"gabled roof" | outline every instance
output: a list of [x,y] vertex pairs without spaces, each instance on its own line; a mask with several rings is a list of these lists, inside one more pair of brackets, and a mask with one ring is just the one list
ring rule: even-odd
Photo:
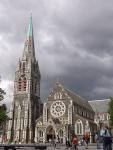
[[68,89],[65,89],[65,90],[67,93],[75,103],[79,105],[92,111],[93,111],[93,110],[89,103],[87,102],[89,101],[79,96],[78,94],[74,93]]
[[89,103],[95,112],[96,113],[107,113],[108,111],[108,105],[110,101],[110,99],[105,99],[103,100],[95,100],[89,101]]
[[[81,97],[77,94],[66,88],[60,83],[58,82],[56,82],[55,86],[55,90],[56,88],[59,89],[59,87],[62,88],[73,101],[74,103],[78,105],[91,111],[93,111],[93,110],[89,103],[87,102],[89,101]],[[54,88],[53,87],[53,89],[54,89]]]
[[36,119],[36,122],[41,121],[43,121],[43,115],[40,116],[40,117]]

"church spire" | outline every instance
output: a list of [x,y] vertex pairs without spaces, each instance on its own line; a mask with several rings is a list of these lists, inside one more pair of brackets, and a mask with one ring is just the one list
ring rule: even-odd
[[32,13],[29,19],[29,22],[27,34],[27,37],[32,37],[33,35],[33,30],[32,17]]
[[36,60],[35,55],[34,39],[33,30],[32,16],[31,14],[29,18],[29,22],[28,26],[26,39],[23,53],[22,60],[31,59],[33,61],[35,61]]
[[[18,66],[16,70],[15,76],[14,87],[13,111],[12,122],[12,127],[9,129],[11,134],[11,139],[13,142],[16,137],[17,141],[24,142],[22,143],[34,142],[35,132],[35,122],[41,113],[42,103],[41,105],[40,96],[40,78],[41,78],[38,62],[35,57],[34,39],[33,32],[32,16],[30,16],[29,19],[28,27],[26,30],[26,36],[24,48],[22,57],[19,61]],[[21,124],[22,122],[22,126],[21,128]]]

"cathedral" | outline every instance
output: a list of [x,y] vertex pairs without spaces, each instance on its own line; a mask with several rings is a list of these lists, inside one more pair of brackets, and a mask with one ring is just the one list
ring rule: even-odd
[[94,133],[96,130],[96,125],[94,122],[94,116],[95,114],[91,106],[87,100],[74,93],[68,89],[64,87],[61,83],[57,82],[54,86],[52,91],[49,94],[46,102],[42,104],[40,97],[40,81],[41,77],[38,62],[35,56],[35,51],[33,31],[32,16],[29,19],[28,29],[27,32],[24,48],[22,57],[19,60],[15,74],[14,87],[14,94],[12,108],[11,112],[11,116],[8,122],[7,129],[7,133],[6,131],[8,141],[14,141],[24,143],[31,143],[35,142],[37,143],[41,142],[45,143],[55,139],[57,137],[59,137],[60,141],[64,143],[66,142],[66,139],[70,139],[74,133],[80,138],[83,137],[83,134],[86,133],[90,134],[90,140],[93,141]]
[[12,120],[9,120],[8,129],[8,133],[7,135],[10,140],[13,141],[16,139],[16,141],[22,141],[25,143],[32,142],[34,141],[35,131],[35,125],[36,119],[40,116],[42,108],[42,104],[40,100],[40,79],[41,77],[39,68],[38,63],[37,59],[36,61],[35,53],[34,38],[33,34],[32,15],[29,20],[28,30],[27,33],[24,48],[22,58],[19,60],[17,68],[15,73],[14,88],[14,92],[12,116]]
[[35,142],[49,142],[49,140],[53,140],[58,136],[61,142],[64,143],[65,143],[67,138],[70,140],[75,133],[79,139],[83,137],[84,133],[89,133],[91,141],[93,141],[94,137],[94,133],[96,130],[96,126],[94,122],[94,114],[95,114],[87,100],[84,99],[75,93],[74,93],[68,89],[67,89],[57,82],[50,93],[47,99],[47,102],[44,103],[43,108],[43,114],[36,120],[35,135]]

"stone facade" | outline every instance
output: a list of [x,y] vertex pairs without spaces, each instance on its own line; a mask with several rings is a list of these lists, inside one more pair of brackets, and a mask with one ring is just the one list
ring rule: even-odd
[[14,89],[14,94],[12,114],[12,122],[10,119],[9,122],[7,134],[8,135],[7,138],[9,138],[8,140],[19,142],[23,142],[25,143],[32,142],[34,141],[35,131],[35,123],[36,119],[40,116],[40,109],[41,105],[40,96],[40,73],[38,63],[38,61],[36,61],[35,54],[34,40],[33,33],[32,17],[30,17],[29,22],[28,30],[26,39],[23,53],[22,57],[19,61],[15,74]]
[[95,110],[93,108],[90,102],[89,102],[83,98],[62,86],[59,82],[57,82],[48,96],[47,101],[43,104],[41,103],[40,96],[40,79],[41,77],[38,62],[35,57],[35,52],[33,32],[32,17],[30,18],[27,35],[24,48],[22,57],[19,61],[15,74],[14,87],[14,97],[12,107],[10,114],[9,121],[7,125],[7,130],[6,132],[8,141],[14,141],[23,143],[40,142],[47,142],[53,140],[57,137],[59,137],[61,142],[65,143],[67,139],[71,139],[72,135],[75,134],[80,138],[82,138],[84,133],[89,133],[92,141],[93,141],[95,131],[97,130],[95,122],[94,124],[94,119],[96,120]]
[[97,125],[99,130],[101,127],[102,126],[109,126],[109,122],[110,116],[108,112],[108,105],[110,101],[110,99],[105,99],[103,100],[95,100],[89,101],[89,103],[94,111],[95,113],[94,121]]
[[43,115],[39,117],[36,121],[35,138],[35,142],[49,142],[49,140],[53,140],[58,136],[62,142],[66,143],[65,142],[67,138],[71,138],[73,134],[76,134],[78,137],[79,138],[83,137],[83,134],[87,132],[88,133],[90,134],[91,138],[92,141],[93,139],[94,133],[96,130],[96,126],[94,123],[94,112],[89,104],[87,100],[84,99],[77,95],[78,94],[73,93],[67,89],[64,88],[61,84],[57,82],[54,87],[53,89],[50,93],[47,99],[47,101],[43,106]]

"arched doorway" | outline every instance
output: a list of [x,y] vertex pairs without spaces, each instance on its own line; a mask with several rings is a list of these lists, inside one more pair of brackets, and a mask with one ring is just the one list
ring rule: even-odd
[[49,126],[46,131],[46,138],[47,142],[53,141],[55,138],[55,132],[52,126]]

